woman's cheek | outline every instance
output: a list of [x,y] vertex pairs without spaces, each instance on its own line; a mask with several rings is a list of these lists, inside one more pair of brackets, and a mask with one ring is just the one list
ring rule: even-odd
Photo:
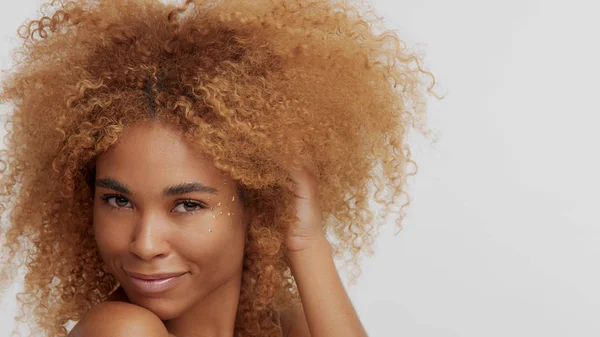
[[103,258],[107,258],[122,250],[122,247],[126,244],[124,241],[131,236],[127,232],[128,226],[116,217],[99,213],[94,215],[94,223],[93,223],[96,242],[100,252]]

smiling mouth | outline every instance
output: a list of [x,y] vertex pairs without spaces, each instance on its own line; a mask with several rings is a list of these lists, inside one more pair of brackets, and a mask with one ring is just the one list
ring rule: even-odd
[[143,293],[150,294],[163,292],[171,289],[176,286],[186,273],[171,273],[151,274],[153,275],[125,272],[130,282],[138,292]]
[[173,272],[167,273],[147,274],[137,273],[131,272],[124,270],[127,275],[138,279],[147,280],[156,280],[167,279],[169,278],[183,275],[186,272]]

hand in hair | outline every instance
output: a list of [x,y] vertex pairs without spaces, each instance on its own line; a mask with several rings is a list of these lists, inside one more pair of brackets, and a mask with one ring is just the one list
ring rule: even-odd
[[296,226],[289,229],[286,241],[287,249],[291,252],[301,251],[310,247],[317,241],[323,239],[322,223],[321,214],[318,198],[318,178],[315,174],[304,168],[300,170],[289,170],[292,185],[291,190],[295,196],[296,215],[298,219]]

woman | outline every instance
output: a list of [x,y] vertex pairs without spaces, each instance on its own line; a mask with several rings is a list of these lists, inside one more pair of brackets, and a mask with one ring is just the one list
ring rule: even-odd
[[[5,220],[2,280],[10,281],[17,267],[26,265],[25,290],[19,297],[24,311],[21,319],[34,318],[33,335],[66,336],[70,322],[78,322],[68,336],[365,336],[365,332],[340,281],[333,260],[333,252],[357,268],[359,253],[369,251],[378,228],[390,211],[398,213],[397,225],[403,216],[399,198],[405,195],[406,165],[412,161],[404,140],[411,126],[423,128],[426,91],[421,76],[428,75],[392,31],[374,34],[375,21],[364,8],[339,0],[187,1],[182,7],[149,0],[82,0],[66,2],[56,1],[44,6],[43,17],[25,24],[19,31],[25,42],[17,54],[23,56],[2,83],[1,100],[12,104],[3,159],[1,209]],[[370,198],[385,206],[376,218],[369,209]]]

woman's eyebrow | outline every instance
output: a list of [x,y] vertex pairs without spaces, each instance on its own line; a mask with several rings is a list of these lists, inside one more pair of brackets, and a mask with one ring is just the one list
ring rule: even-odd
[[171,196],[190,193],[195,192],[213,194],[217,194],[218,190],[212,187],[204,185],[200,183],[196,182],[189,182],[185,183],[182,183],[168,187],[163,190],[163,194],[166,196]]
[[128,188],[124,183],[122,183],[115,179],[109,178],[104,178],[100,179],[96,179],[95,182],[95,186],[100,187],[102,187],[114,190],[124,194],[131,195],[133,195],[132,194]]
[[[208,186],[202,184],[197,182],[186,182],[170,186],[163,189],[163,195],[167,196],[171,196],[184,194],[196,192],[201,193],[213,194],[217,194],[218,190],[215,188]],[[108,188],[127,195],[134,195],[125,184],[115,179],[111,178],[102,178],[95,181],[95,186],[101,187]]]

